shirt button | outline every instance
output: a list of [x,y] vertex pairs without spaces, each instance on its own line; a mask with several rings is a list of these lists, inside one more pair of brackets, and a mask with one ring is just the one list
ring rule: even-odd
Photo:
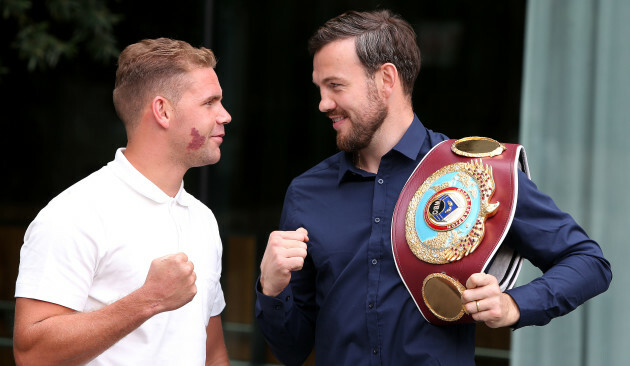
[[377,259],[372,259],[372,264],[375,265],[377,264]]
[[380,222],[380,218],[378,217],[377,217],[374,219],[375,223],[379,223]]
[[373,348],[372,352],[373,352],[374,355],[377,355],[378,353],[378,349],[377,348]]
[[374,307],[373,303],[369,303],[368,306],[369,309],[372,309]]
[[290,300],[290,296],[286,296],[285,301],[289,302],[288,301]]
[[378,184],[383,184],[384,180],[383,182],[383,179],[378,178],[380,179],[377,180]]
[[276,310],[280,310],[281,308],[281,306],[279,305],[275,305],[274,308]]

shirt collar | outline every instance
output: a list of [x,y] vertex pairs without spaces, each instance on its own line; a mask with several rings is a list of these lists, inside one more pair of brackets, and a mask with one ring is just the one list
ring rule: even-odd
[[401,139],[392,150],[396,150],[408,158],[414,160],[416,160],[423,144],[427,136],[427,131],[416,115],[414,113],[414,118],[411,125]]
[[[391,151],[396,151],[409,159],[416,160],[427,135],[426,129],[420,121],[418,117],[414,114],[413,121],[399,142],[393,147]],[[366,172],[355,167],[353,161],[353,154],[345,152],[340,154],[338,182],[339,184],[345,180],[360,177],[366,178],[374,176],[374,174]]]
[[140,194],[158,203],[167,203],[174,200],[179,204],[183,206],[189,206],[187,195],[183,187],[183,180],[178,192],[175,197],[170,197],[163,191],[134,167],[127,159],[124,154],[125,148],[120,148],[116,152],[115,159],[107,164],[119,178]]

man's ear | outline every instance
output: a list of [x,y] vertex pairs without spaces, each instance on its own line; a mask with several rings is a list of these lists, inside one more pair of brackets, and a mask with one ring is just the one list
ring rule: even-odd
[[161,96],[157,96],[152,100],[151,107],[152,113],[156,121],[165,129],[169,128],[170,122],[173,116],[173,109],[171,104],[167,98]]
[[396,84],[399,80],[397,68],[391,63],[386,63],[380,66],[380,70],[382,85],[382,92],[386,98],[390,96],[393,92]]

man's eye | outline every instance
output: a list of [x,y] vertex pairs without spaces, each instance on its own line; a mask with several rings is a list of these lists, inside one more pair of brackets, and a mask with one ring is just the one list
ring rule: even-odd
[[332,88],[336,88],[341,86],[341,84],[335,83],[330,83],[330,87]]

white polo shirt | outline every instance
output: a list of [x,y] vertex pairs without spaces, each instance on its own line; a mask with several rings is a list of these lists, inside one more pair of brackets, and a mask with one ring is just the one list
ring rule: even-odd
[[28,228],[22,249],[15,296],[36,299],[61,305],[82,312],[94,311],[114,302],[144,285],[152,259],[184,251],[195,266],[198,292],[192,301],[179,309],[154,316],[91,362],[90,365],[204,365],[205,355],[206,327],[210,317],[220,314],[226,304],[220,284],[222,246],[215,217],[207,207],[184,190],[183,184],[175,198],[171,198],[134,168],[119,148],[113,162],[70,187],[55,198],[42,210]]

